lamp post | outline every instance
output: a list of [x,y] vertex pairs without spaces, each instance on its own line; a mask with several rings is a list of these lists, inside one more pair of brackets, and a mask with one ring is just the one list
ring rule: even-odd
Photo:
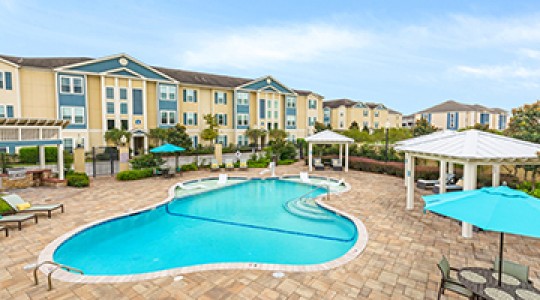
[[388,162],[388,154],[389,136],[389,128],[390,126],[389,121],[386,121],[385,128],[385,162]]

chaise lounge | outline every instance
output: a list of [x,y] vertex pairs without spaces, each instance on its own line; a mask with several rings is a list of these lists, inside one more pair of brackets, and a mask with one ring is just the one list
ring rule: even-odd
[[7,237],[9,236],[9,232],[8,228],[4,226],[0,226],[0,231],[5,231],[5,236]]
[[331,161],[333,170],[336,171],[343,171],[342,161],[339,159],[332,159]]
[[[435,185],[439,184],[439,179],[435,180],[422,179],[418,179],[416,184],[417,188],[424,189],[430,189],[434,187]],[[456,176],[453,174],[448,174],[447,173],[446,178],[447,185],[451,185],[456,183]]]
[[216,159],[212,159],[211,161],[210,170],[213,171],[217,171],[221,168],[220,167]]
[[225,162],[225,168],[227,171],[231,171],[234,170],[234,165],[231,159],[226,159]]
[[322,159],[320,158],[317,158],[313,159],[313,165],[316,171],[317,170],[325,170],[324,164],[322,163]]
[[242,170],[247,170],[248,168],[247,161],[245,159],[241,159],[239,165],[239,169]]
[[5,223],[18,223],[18,230],[20,231],[22,228],[22,222],[28,221],[29,220],[34,219],[36,224],[38,223],[38,219],[36,214],[16,214],[14,215],[0,216],[0,224]]
[[47,212],[49,218],[51,218],[52,211],[59,209],[61,209],[61,213],[64,213],[64,204],[40,204],[32,205],[22,199],[19,195],[13,194],[3,195],[2,198],[7,204],[11,206],[16,213],[27,212],[36,213],[43,212]]

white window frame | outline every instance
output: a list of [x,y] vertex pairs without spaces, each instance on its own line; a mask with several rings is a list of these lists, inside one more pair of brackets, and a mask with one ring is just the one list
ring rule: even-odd
[[227,144],[225,144],[225,139],[226,135],[218,135],[216,139],[216,144],[222,144],[223,147],[227,147]]
[[[86,121],[85,116],[85,109],[84,107],[74,106],[61,106],[60,109],[60,119],[64,120],[64,109],[66,109],[70,110],[71,113],[69,122],[74,125],[84,125]],[[76,118],[76,114],[75,113],[77,109],[81,109],[82,111],[82,115],[78,115],[82,117],[82,122],[75,122]]]
[[5,75],[5,71],[0,70],[0,89],[6,89]]
[[374,128],[377,129],[379,128],[379,122],[374,122]]
[[228,114],[224,113],[219,113],[215,114],[217,124],[221,126],[227,126],[226,122],[225,124],[225,117]]
[[[119,111],[121,115],[124,115],[129,114],[129,110],[128,103],[126,102],[121,102],[120,105],[120,111]],[[124,111],[123,113],[122,110],[123,105],[126,109],[125,113]]]
[[[177,95],[177,91],[176,86],[168,85],[160,85],[159,94],[159,100],[166,101],[176,101]],[[163,96],[164,93],[165,95],[165,97],[161,97]],[[186,99],[187,97],[187,92],[186,94]]]
[[248,105],[249,103],[249,94],[247,93],[237,93],[237,105]]
[[379,112],[377,109],[374,113],[374,117],[379,117]]
[[248,126],[249,122],[249,115],[244,113],[239,113],[241,114],[237,114],[237,126]]
[[184,125],[191,126],[195,126],[195,113],[193,112],[186,112],[186,124]]
[[8,106],[12,106],[14,110],[14,106],[10,104],[0,104],[0,110],[1,108],[0,114],[0,118],[8,118]]
[[[83,82],[84,78],[75,76],[64,75],[60,75],[60,94],[66,94],[83,95],[84,93],[84,84]],[[62,80],[64,79],[68,79],[69,81],[69,91],[63,91],[62,88]],[[75,87],[74,80],[80,80],[81,82],[81,92],[75,92]]]
[[317,100],[313,99],[309,99],[308,102],[308,108],[311,109],[317,109]]
[[308,126],[314,126],[316,122],[317,118],[315,117],[308,117]]
[[[122,101],[127,101],[128,99],[128,89],[123,87],[119,88],[119,99]],[[123,89],[126,93],[126,97],[124,98],[122,98],[122,93]]]
[[225,92],[221,92],[217,91],[216,93],[215,91],[215,97],[218,99],[215,99],[216,104],[221,104],[221,105],[225,104]]
[[[74,141],[74,139],[72,138],[63,138],[63,140],[64,150],[70,152],[68,153],[72,153],[75,148]],[[66,147],[67,143],[65,142],[69,140],[71,144],[71,147]]]
[[286,118],[286,125],[290,127],[296,127],[296,116],[292,115],[287,115]]
[[[159,119],[160,124],[163,125],[176,125],[177,123],[177,114],[175,110],[160,110]],[[166,114],[166,123],[163,122],[163,114]],[[171,122],[171,115],[173,118],[173,122]],[[187,120],[187,116],[186,114],[186,118]]]
[[[116,98],[115,95],[116,94],[115,87],[113,86],[106,86],[105,89],[105,99],[108,100],[114,100]],[[109,98],[108,95],[108,91],[111,90],[112,90],[112,98]]]
[[195,101],[195,90],[193,89],[186,89],[186,102],[190,102],[194,103]]
[[[115,102],[109,101],[107,101],[106,104],[106,114],[111,115],[115,114],[116,110],[115,106]],[[110,105],[112,105],[112,110],[114,111],[110,112],[109,109]]]
[[296,99],[293,97],[287,97],[286,100],[286,108],[296,108]]

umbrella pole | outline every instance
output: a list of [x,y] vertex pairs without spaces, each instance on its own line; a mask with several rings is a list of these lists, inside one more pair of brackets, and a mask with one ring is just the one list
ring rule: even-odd
[[499,259],[499,272],[498,277],[499,275],[498,282],[499,287],[501,286],[502,280],[502,275],[503,257],[503,250],[504,238],[504,234],[502,231],[500,234],[500,240]]

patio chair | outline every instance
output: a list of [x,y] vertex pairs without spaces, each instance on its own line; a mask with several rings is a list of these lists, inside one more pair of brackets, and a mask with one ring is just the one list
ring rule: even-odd
[[458,269],[450,267],[449,262],[444,255],[441,260],[437,265],[441,273],[441,280],[438,292],[438,296],[437,299],[440,300],[443,293],[447,290],[451,291],[458,294],[469,298],[470,299],[474,299],[474,294],[460,283],[457,279],[451,277],[451,271],[459,271]]
[[234,169],[234,165],[231,159],[226,159],[225,162],[225,169],[229,171],[235,170]]
[[313,161],[313,165],[315,168],[315,170],[324,170],[325,168],[321,158],[314,158]]
[[3,231],[1,230],[5,231],[5,236],[7,237],[9,236],[9,232],[8,228],[4,226],[0,226],[0,231]]
[[246,170],[248,169],[247,160],[243,159],[241,159],[239,165],[239,169],[242,170]]
[[[459,179],[456,184],[453,184],[447,185],[446,190],[448,192],[462,191],[463,190],[463,186],[462,179]],[[441,185],[437,184],[433,187],[433,193],[435,194],[439,194],[440,192],[440,186]]]
[[169,168],[163,168],[162,171],[162,177],[165,178],[173,178],[175,175],[174,171]]
[[[432,188],[436,185],[439,184],[439,179],[435,180],[419,179],[416,184],[418,188],[423,189],[427,189]],[[456,183],[456,178],[454,174],[447,174],[446,176],[446,180],[447,186],[452,185]]]
[[24,212],[25,213],[32,213],[47,212],[48,218],[51,218],[52,211],[59,209],[61,210],[61,213],[64,213],[64,205],[60,203],[52,204],[38,204],[32,205],[22,199],[19,195],[15,194],[9,194],[1,197],[8,205],[12,207],[15,212],[18,213]]
[[28,221],[29,220],[34,219],[37,225],[38,221],[37,215],[32,213],[33,214],[19,214],[3,216],[0,216],[0,224],[5,223],[18,223],[18,230],[20,231],[22,228],[22,222]]
[[339,159],[332,159],[331,161],[333,170],[336,171],[343,171],[342,161]]
[[300,172],[300,180],[304,183],[311,183],[311,181],[309,177],[307,172]]
[[221,168],[220,167],[216,159],[212,159],[211,161],[210,170],[213,171],[217,171]]
[[[529,278],[529,267],[524,265],[519,264],[508,260],[503,260],[502,267],[503,273],[514,277],[523,282],[528,282],[526,283],[532,284]],[[498,256],[494,261],[493,270],[497,272],[499,271],[499,262],[500,260]]]

